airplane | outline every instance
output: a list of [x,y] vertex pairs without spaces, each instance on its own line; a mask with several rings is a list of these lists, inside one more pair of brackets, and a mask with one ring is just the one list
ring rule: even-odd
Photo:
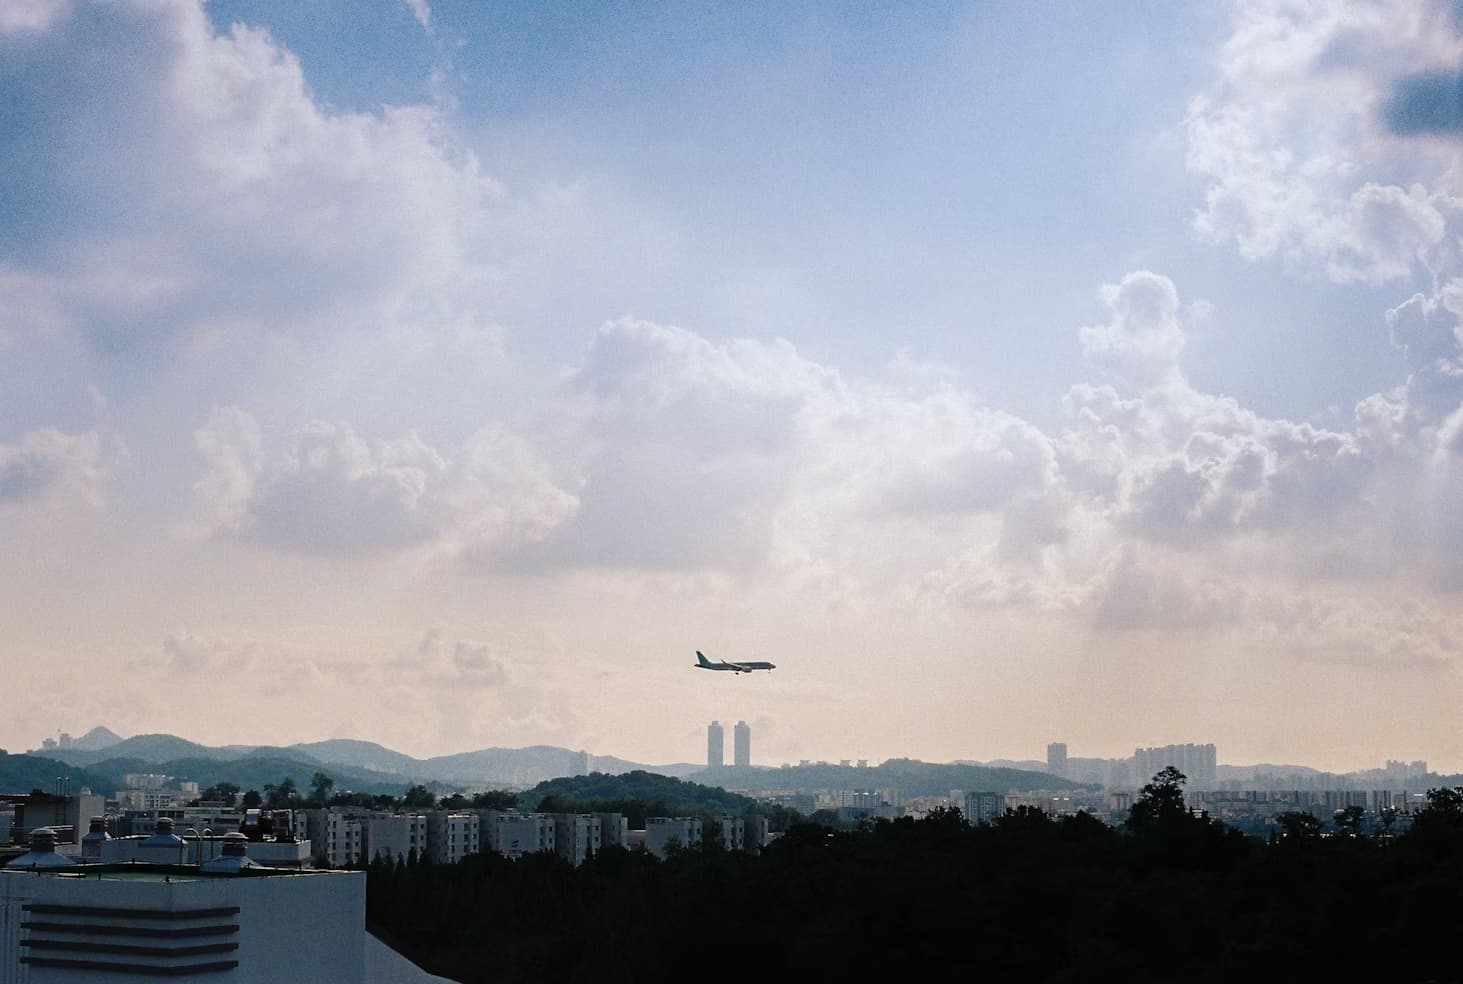
[[729,662],[724,660],[713,662],[707,659],[701,651],[696,651],[697,661],[696,668],[723,671],[731,671],[735,673],[750,673],[755,670],[765,670],[770,671],[775,668],[775,664],[762,660],[753,661]]

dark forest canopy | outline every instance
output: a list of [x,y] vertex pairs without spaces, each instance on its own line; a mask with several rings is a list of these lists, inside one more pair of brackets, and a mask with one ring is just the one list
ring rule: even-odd
[[646,816],[711,816],[744,814],[759,811],[759,804],[753,799],[718,788],[644,771],[633,771],[617,775],[601,773],[556,779],[541,783],[518,798],[519,807],[544,812],[618,812],[626,815],[633,829],[642,829]]
[[1076,791],[1098,787],[1064,779],[1047,773],[1000,767],[954,763],[932,763],[911,759],[895,758],[876,765],[862,766],[820,763],[772,768],[722,766],[695,773],[689,778],[732,788],[870,789],[893,788],[905,797],[945,795],[952,789],[999,791],[1019,790]]
[[46,792],[55,792],[57,777],[70,780],[69,789],[72,794],[77,794],[84,788],[88,788],[99,794],[112,792],[110,779],[105,776],[77,768],[47,757],[31,755],[12,755],[0,750],[0,793],[27,793],[36,788]]
[[953,809],[921,818],[871,822],[851,832],[800,824],[758,856],[725,853],[711,844],[666,860],[609,847],[577,869],[548,853],[513,862],[488,853],[455,865],[372,865],[368,874],[368,924],[376,932],[432,972],[469,982],[821,979],[833,967],[892,968],[897,978],[1089,981],[1120,973],[1124,980],[1244,981],[1355,980],[1380,972],[1397,982],[1459,981],[1454,939],[1463,911],[1463,790],[1442,790],[1406,835],[1321,834],[1319,828],[1269,840],[1253,839],[1174,805],[1174,787],[1156,777],[1131,823],[1116,829],[1083,814],[1055,819],[1031,807],[1008,812],[993,825],[972,827]]

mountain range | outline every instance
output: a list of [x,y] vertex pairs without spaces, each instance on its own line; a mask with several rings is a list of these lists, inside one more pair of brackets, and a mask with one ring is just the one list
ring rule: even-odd
[[[100,726],[63,746],[34,749],[29,754],[43,756],[74,767],[92,769],[101,765],[122,762],[135,772],[164,771],[178,774],[178,763],[238,763],[245,760],[272,759],[331,773],[340,788],[355,780],[351,787],[368,791],[368,787],[430,783],[466,787],[503,786],[532,786],[542,780],[585,772],[586,753],[553,746],[532,746],[525,748],[490,748],[421,760],[370,741],[336,739],[285,746],[226,745],[209,747],[171,734],[149,734],[123,738]],[[643,770],[684,779],[702,767],[685,763],[648,765],[611,757],[587,756],[590,770],[620,772]]]
[[546,780],[595,772],[617,774],[640,771],[739,789],[770,788],[897,788],[908,797],[960,789],[1079,789],[1083,785],[1035,771],[957,763],[945,765],[896,760],[872,767],[818,765],[711,769],[690,763],[651,765],[545,745],[522,748],[490,748],[421,760],[369,741],[338,739],[282,746],[207,746],[170,734],[146,734],[123,739],[102,727],[63,747],[44,747],[26,756],[84,770],[87,780],[98,792],[124,787],[127,773],[159,773],[205,786],[228,781],[250,790],[291,777],[301,789],[308,788],[315,771],[330,775],[337,791],[399,794],[411,785],[424,784],[441,790],[504,787],[526,789]]

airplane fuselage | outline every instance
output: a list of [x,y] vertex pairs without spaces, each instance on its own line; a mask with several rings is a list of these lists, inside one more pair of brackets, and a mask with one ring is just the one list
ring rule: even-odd
[[696,668],[737,673],[750,673],[756,670],[765,670],[770,671],[775,668],[775,664],[763,660],[731,662],[725,660],[709,661],[700,651],[696,652],[697,659]]

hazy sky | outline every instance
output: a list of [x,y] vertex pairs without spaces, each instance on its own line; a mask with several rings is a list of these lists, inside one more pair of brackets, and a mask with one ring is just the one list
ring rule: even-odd
[[[1456,3],[714,4],[8,0],[0,6],[0,641],[7,698],[0,743],[16,752],[59,730],[169,731],[214,744],[360,737],[418,755],[546,742],[653,762],[701,760],[707,721],[752,723],[754,760],[1041,757],[1052,739],[1079,755],[1125,755],[1136,745],[1212,740],[1222,762],[1290,761],[1343,770],[1403,757],[1463,770],[1463,8]],[[696,648],[715,658],[773,659],[777,672],[743,677],[691,669]]]

